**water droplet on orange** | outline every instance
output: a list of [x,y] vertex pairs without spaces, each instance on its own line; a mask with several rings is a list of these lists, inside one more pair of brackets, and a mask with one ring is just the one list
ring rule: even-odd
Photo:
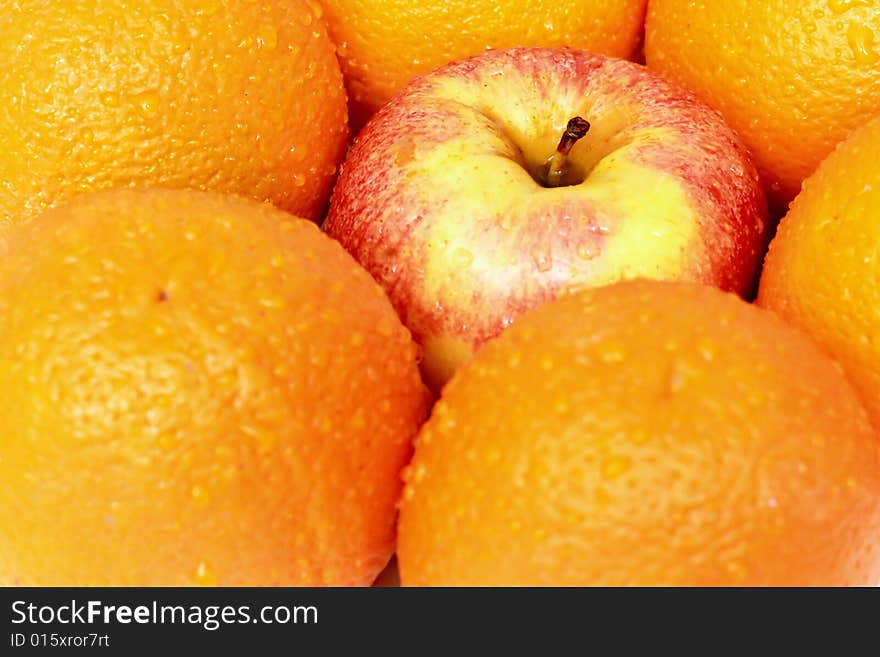
[[132,102],[140,115],[145,118],[150,118],[156,115],[159,109],[160,99],[159,94],[155,91],[151,90],[137,94],[131,97]]
[[626,352],[622,345],[612,341],[606,341],[598,344],[596,348],[596,354],[601,362],[608,364],[621,363],[625,358]]
[[608,459],[603,463],[602,470],[602,475],[604,479],[611,480],[616,479],[627,472],[631,466],[631,459],[628,457],[613,457]]
[[212,568],[205,562],[202,561],[198,563],[195,569],[193,578],[197,586],[217,586],[217,578]]
[[264,47],[270,50],[275,48],[277,46],[278,38],[276,28],[269,24],[261,24],[258,29],[257,42],[260,47]]
[[853,56],[858,64],[873,64],[877,62],[880,57],[874,47],[875,35],[872,29],[863,23],[853,22],[849,26],[847,32],[847,41]]

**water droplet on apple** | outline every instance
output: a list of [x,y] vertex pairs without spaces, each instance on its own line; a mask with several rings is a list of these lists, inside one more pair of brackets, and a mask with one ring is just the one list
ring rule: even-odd
[[459,247],[452,253],[452,260],[454,265],[459,268],[467,268],[474,262],[474,254],[465,248]]
[[584,260],[591,260],[597,256],[598,254],[597,250],[593,244],[589,243],[583,243],[578,246],[577,251],[578,257]]
[[531,251],[531,256],[536,268],[540,272],[546,272],[552,269],[553,264],[551,252],[549,248],[546,249],[536,248]]
[[400,167],[403,167],[410,163],[414,158],[415,154],[415,146],[411,137],[409,137],[404,139],[397,149],[395,156],[395,164]]

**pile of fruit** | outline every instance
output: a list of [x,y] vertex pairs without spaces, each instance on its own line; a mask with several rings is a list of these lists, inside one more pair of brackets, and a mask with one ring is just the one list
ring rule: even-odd
[[187,4],[168,0],[0,1],[0,585],[371,585],[396,553],[403,585],[879,585],[880,563],[880,0],[501,0],[219,0]]

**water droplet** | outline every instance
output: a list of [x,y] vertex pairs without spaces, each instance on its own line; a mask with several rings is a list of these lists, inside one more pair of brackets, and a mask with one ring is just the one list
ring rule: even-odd
[[278,38],[276,29],[271,25],[267,24],[263,24],[258,27],[257,43],[259,47],[264,47],[269,50],[274,49],[277,45]]
[[710,363],[714,359],[718,351],[718,345],[714,342],[706,338],[700,338],[697,342],[697,350],[703,359]]
[[350,424],[353,429],[358,430],[363,430],[366,426],[366,420],[364,416],[361,412],[357,412],[351,419]]
[[262,307],[270,309],[284,309],[287,305],[285,300],[280,297],[266,297],[264,298],[260,298],[258,302]]
[[208,564],[201,560],[196,567],[193,578],[197,586],[217,586],[217,577],[213,570]]
[[467,268],[474,262],[474,253],[464,248],[460,247],[455,249],[452,255],[452,261],[454,266],[462,269]]
[[[828,6],[831,11],[836,14],[839,15],[844,13],[850,9],[860,6],[869,6],[873,0],[828,0]],[[817,18],[821,17],[821,11],[817,9]]]
[[203,505],[207,504],[210,500],[210,496],[204,488],[200,485],[197,484],[192,486],[190,493],[192,499],[196,504]]
[[871,28],[862,23],[852,22],[849,26],[847,32],[847,41],[852,52],[853,56],[858,64],[872,64],[876,62],[880,59],[880,55],[874,49],[874,44],[875,36]]
[[643,445],[647,443],[650,437],[648,432],[642,429],[635,429],[630,436],[631,441],[636,445]]
[[400,167],[403,167],[409,164],[415,158],[415,145],[413,140],[411,137],[407,137],[402,140],[395,153],[395,164]]
[[688,367],[683,361],[676,359],[672,364],[667,381],[667,386],[666,393],[672,395],[682,391],[686,384],[688,377]]
[[393,333],[393,326],[392,322],[387,319],[382,319],[377,325],[376,329],[379,334],[384,337],[390,337]]
[[539,272],[546,272],[552,269],[553,264],[551,252],[549,248],[545,249],[536,248],[531,251],[531,256],[535,266]]
[[151,118],[158,112],[160,100],[158,93],[155,91],[146,91],[132,96],[131,100],[139,114],[145,118]]
[[305,177],[300,174],[294,174],[293,178],[293,182],[296,187],[303,187],[305,184]]
[[593,244],[587,243],[581,243],[577,248],[576,252],[578,257],[584,260],[591,260],[598,255],[597,250],[595,249]]
[[747,569],[741,562],[733,560],[725,564],[725,570],[735,579],[740,580],[745,578],[747,574]]
[[119,106],[120,102],[120,98],[118,94],[108,92],[102,94],[100,98],[102,104],[110,108],[114,108]]
[[596,349],[596,353],[600,361],[607,364],[613,364],[622,362],[625,358],[626,352],[623,346],[615,342],[609,341],[598,343]]
[[277,444],[277,436],[272,432],[263,430],[260,428],[245,424],[241,426],[241,432],[254,440],[260,452],[268,452]]
[[763,392],[756,390],[751,390],[746,396],[746,402],[751,406],[756,407],[760,407],[764,405],[767,401],[766,396]]
[[618,478],[630,469],[631,465],[631,459],[628,457],[613,457],[608,459],[603,463],[602,470],[602,475],[605,479],[610,480]]

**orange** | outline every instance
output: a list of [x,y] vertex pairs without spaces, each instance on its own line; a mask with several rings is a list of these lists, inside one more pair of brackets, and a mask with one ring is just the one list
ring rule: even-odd
[[406,585],[744,585],[877,584],[880,580],[880,442],[840,368],[807,339],[771,314],[715,288],[681,283],[634,281],[560,297],[518,320],[511,328],[486,346],[452,379],[419,436],[402,500],[398,552],[402,582]]
[[519,0],[429,0],[418,2],[407,0],[323,0],[331,36],[336,43],[352,105],[352,123],[357,128],[415,75],[426,73],[450,61],[477,54],[487,49],[520,46],[568,46],[626,58],[637,54],[647,0],[535,0],[525,3]]
[[365,271],[313,224],[249,200],[203,192],[119,190],[81,196],[12,231],[0,274],[0,585],[310,585],[371,583],[392,555],[400,470],[411,456],[410,440],[424,414],[425,392],[419,380],[415,346],[382,292]]
[[843,365],[861,393],[876,425],[880,427],[880,265],[877,248],[880,243],[880,120],[879,116],[853,135],[834,152],[805,183],[803,191],[795,200],[788,215],[783,219],[767,257],[761,280],[758,303],[779,313],[784,319],[805,330]]
[[649,66],[692,88],[707,102],[719,110],[752,150],[773,204],[782,213],[799,190],[801,183],[843,138],[877,111],[880,101],[880,0],[651,0],[646,21],[646,59]]
[[271,0],[258,3],[218,0],[205,3],[183,3],[170,0],[86,0],[75,2],[0,2],[0,228],[32,217],[49,206],[76,193],[122,187],[194,188],[236,193],[273,202],[281,208],[314,220],[322,214],[347,138],[346,96],[334,50],[313,0]]

